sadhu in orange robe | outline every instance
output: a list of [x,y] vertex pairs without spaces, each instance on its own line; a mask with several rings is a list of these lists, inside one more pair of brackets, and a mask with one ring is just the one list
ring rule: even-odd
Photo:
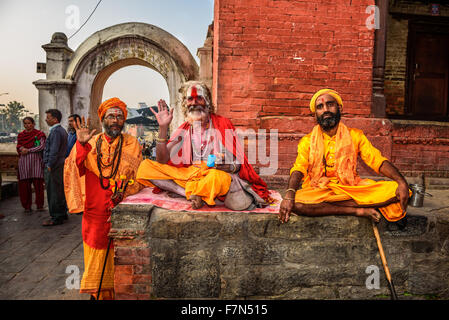
[[[353,128],[348,128],[340,122],[336,135],[331,137],[322,131],[319,125],[315,126],[312,132],[302,138],[298,145],[298,154],[295,162],[289,173],[299,171],[303,173],[304,177],[302,188],[297,191],[295,197],[296,202],[307,204],[315,204],[323,202],[335,202],[353,199],[358,205],[371,205],[383,203],[396,196],[396,192],[398,185],[395,181],[376,181],[369,179],[361,179],[356,170],[358,154],[364,162],[378,174],[382,164],[387,158],[383,157],[380,151],[371,144],[361,130]],[[403,218],[406,213],[402,211],[401,205],[397,202],[378,209],[388,221],[397,221]]]
[[[97,162],[96,144],[98,139],[102,139],[101,151],[103,156],[103,163],[110,163],[119,142],[117,137],[112,143],[108,137],[103,134],[98,134],[83,146],[78,141],[66,161],[64,176],[67,202],[70,212],[75,212],[81,209],[85,210],[82,221],[82,233],[84,252],[84,272],[80,288],[80,293],[89,293],[96,297],[107,249],[111,224],[109,220],[113,206],[111,199],[112,193],[112,184],[106,190],[101,187]],[[114,181],[119,181],[121,175],[125,175],[127,179],[135,179],[137,168],[142,160],[141,147],[136,138],[123,133],[122,152],[119,167]],[[114,299],[114,256],[113,243],[111,243],[102,284],[100,299]],[[138,192],[143,187],[137,183],[128,186],[124,195],[125,197]],[[111,171],[110,167],[103,170],[103,176],[109,176]],[[82,178],[84,178],[86,187],[85,200],[81,191],[84,189]],[[103,186],[108,185],[108,180],[103,179]],[[72,190],[69,186],[75,186]]]
[[[215,198],[223,199],[230,189],[232,179],[231,175],[223,171],[207,167],[206,163],[208,154],[227,152],[229,155],[233,155],[241,166],[239,173],[234,175],[234,179],[239,178],[249,183],[257,206],[262,206],[271,201],[266,183],[260,178],[249,163],[236,137],[235,129],[229,119],[211,113],[209,128],[211,135],[207,134],[207,130],[197,137],[192,132],[192,127],[187,121],[174,132],[167,145],[174,144],[174,150],[170,160],[167,164],[161,164],[155,161],[144,160],[140,166],[137,175],[137,180],[146,186],[155,187],[149,180],[172,180],[181,187],[185,189],[186,199],[190,199],[193,194],[199,196],[209,205],[215,205]],[[205,154],[195,158],[195,150]],[[192,146],[196,143],[198,148]]]

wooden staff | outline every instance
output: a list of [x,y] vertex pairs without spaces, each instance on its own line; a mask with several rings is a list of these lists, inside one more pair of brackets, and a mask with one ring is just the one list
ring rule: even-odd
[[374,233],[382,262],[383,266],[386,276],[388,282],[388,286],[391,294],[391,299],[394,300],[398,300],[398,299],[394,286],[389,269],[387,263],[385,255],[380,238],[379,232],[377,226],[373,220],[372,223]]

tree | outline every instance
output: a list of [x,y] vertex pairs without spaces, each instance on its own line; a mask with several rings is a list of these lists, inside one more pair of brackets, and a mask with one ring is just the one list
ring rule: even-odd
[[1,112],[1,114],[5,115],[6,121],[10,128],[10,132],[12,132],[16,133],[20,131],[21,127],[21,120],[26,112],[29,112],[22,103],[20,103],[16,101],[11,101],[13,102],[9,102]]

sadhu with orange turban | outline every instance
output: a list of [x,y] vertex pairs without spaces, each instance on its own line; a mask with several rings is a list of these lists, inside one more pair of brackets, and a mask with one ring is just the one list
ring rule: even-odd
[[[77,142],[70,155],[66,160],[64,173],[65,191],[69,212],[76,212],[83,211],[82,233],[84,250],[84,259],[85,267],[80,289],[80,293],[89,293],[97,299],[114,299],[114,255],[113,250],[107,250],[109,245],[111,249],[113,244],[109,242],[108,234],[110,229],[110,221],[111,209],[125,197],[138,192],[143,186],[134,181],[136,173],[142,158],[141,147],[136,138],[122,132],[127,115],[126,104],[118,98],[112,98],[102,103],[98,109],[98,116],[102,123],[104,133],[95,134],[95,130],[90,130],[84,118],[75,125],[77,137]],[[106,260],[106,265],[99,298],[97,294],[103,267]]]
[[[312,132],[303,137],[298,144],[296,161],[290,171],[290,177],[286,194],[281,204],[279,217],[281,222],[287,222],[291,214],[313,216],[336,215],[350,215],[370,218],[374,221],[379,221],[381,217],[380,213],[389,221],[397,221],[403,218],[406,213],[408,198],[411,194],[406,181],[397,168],[374,147],[360,129],[346,127],[340,120],[343,103],[341,96],[333,89],[323,89],[314,94],[310,102],[310,109],[314,113],[317,123]],[[357,155],[373,170],[393,180],[394,181],[376,181],[369,179],[361,179],[357,172]],[[302,181],[302,189],[299,188]]]

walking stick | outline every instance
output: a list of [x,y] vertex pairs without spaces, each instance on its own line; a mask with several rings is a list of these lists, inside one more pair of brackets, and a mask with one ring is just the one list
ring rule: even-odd
[[106,253],[106,254],[103,267],[101,276],[99,286],[97,293],[97,299],[95,300],[99,300],[101,287],[103,278],[106,265],[107,261],[108,254],[109,252],[112,239],[113,238],[109,237],[108,246]]
[[373,220],[372,223],[374,234],[376,238],[377,244],[382,262],[383,266],[386,276],[388,282],[388,286],[391,294],[391,300],[398,300],[398,299],[394,286],[389,269],[387,263],[380,238],[379,232],[377,226]]

